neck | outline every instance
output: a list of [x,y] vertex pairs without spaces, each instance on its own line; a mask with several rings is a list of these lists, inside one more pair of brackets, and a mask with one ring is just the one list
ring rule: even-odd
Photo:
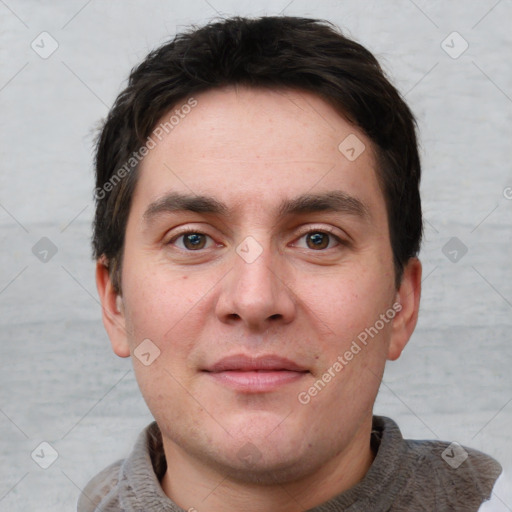
[[248,512],[297,512],[310,509],[328,501],[337,495],[349,489],[361,481],[369,469],[375,456],[370,447],[371,417],[362,427],[345,450],[328,461],[319,469],[296,481],[284,483],[278,482],[274,485],[260,485],[241,482],[229,478],[183,451],[178,445],[164,439],[164,446],[168,467],[161,484],[165,494],[183,509],[192,512],[197,511],[224,512],[244,510]]

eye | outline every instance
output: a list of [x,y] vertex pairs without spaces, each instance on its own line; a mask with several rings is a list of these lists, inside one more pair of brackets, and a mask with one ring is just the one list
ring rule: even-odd
[[179,248],[183,250],[190,251],[196,251],[207,248],[208,239],[211,243],[213,240],[207,235],[203,233],[199,232],[192,231],[188,231],[175,236],[167,244],[172,245],[174,244]]
[[306,248],[318,251],[319,250],[329,249],[337,246],[341,244],[342,240],[338,237],[330,232],[318,230],[312,230],[302,235],[299,240],[305,239],[305,248]]

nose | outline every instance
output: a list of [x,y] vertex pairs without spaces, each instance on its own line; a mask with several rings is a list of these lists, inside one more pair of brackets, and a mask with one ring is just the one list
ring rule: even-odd
[[262,332],[271,327],[292,322],[296,313],[296,301],[290,280],[290,273],[285,271],[285,263],[277,251],[272,251],[269,243],[261,244],[251,237],[247,237],[237,248],[233,255],[233,268],[222,282],[222,286],[216,306],[217,317],[224,323],[233,324],[245,324],[246,329],[255,332]]

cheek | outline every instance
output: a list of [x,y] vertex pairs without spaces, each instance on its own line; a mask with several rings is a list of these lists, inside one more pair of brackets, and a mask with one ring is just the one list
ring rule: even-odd
[[125,296],[126,316],[130,329],[129,336],[134,343],[141,339],[148,338],[153,339],[158,344],[171,335],[173,330],[181,321],[186,320],[187,315],[201,299],[204,294],[198,286],[193,286],[190,282],[187,275],[170,275],[163,270],[158,263],[148,266],[144,262],[128,261],[123,270],[123,291]]
[[[329,381],[329,390],[321,400],[334,399],[343,395],[343,402],[348,403],[355,397],[364,395],[371,401],[377,392],[379,377],[382,373],[386,361],[394,313],[392,306],[394,295],[393,276],[388,276],[378,271],[366,272],[352,273],[344,279],[340,276],[332,276],[328,285],[309,296],[308,308],[312,311],[318,334],[317,341],[318,366],[315,378],[320,379],[330,369],[332,375],[325,376]],[[359,404],[364,409],[371,402]],[[337,362],[336,368],[332,366]]]
[[[146,272],[140,266],[138,272],[127,278],[124,286],[126,319],[135,375],[142,394],[149,408],[157,420],[163,423],[190,413],[190,408],[195,406],[187,400],[188,395],[183,390],[190,387],[187,363],[194,346],[194,341],[200,337],[200,327],[202,323],[197,315],[200,311],[201,297],[197,286],[190,288],[188,277],[158,275],[154,272]],[[157,355],[147,367],[137,354],[141,352],[138,348],[141,342],[148,339],[157,347],[150,348]]]
[[[195,278],[176,274],[169,275],[155,263],[150,271],[145,272],[142,264],[132,280],[128,277],[126,291],[126,319],[129,330],[128,334],[135,373],[142,393],[151,411],[167,410],[169,399],[173,404],[173,413],[179,410],[187,395],[183,393],[183,388],[190,389],[193,384],[197,350],[204,338],[205,325],[211,315],[211,299],[208,293],[212,286],[205,276]],[[158,356],[150,366],[145,366],[137,358],[139,344],[148,338],[157,348]]]
[[305,298],[307,308],[311,310],[319,320],[331,328],[331,335],[337,335],[346,340],[348,335],[355,336],[368,327],[372,326],[381,314],[385,313],[391,306],[395,295],[393,275],[378,268],[370,271],[351,269],[345,273],[339,273],[306,283],[301,295]]

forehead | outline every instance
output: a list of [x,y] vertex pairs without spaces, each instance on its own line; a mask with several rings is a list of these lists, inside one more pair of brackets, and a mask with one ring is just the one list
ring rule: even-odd
[[322,99],[311,93],[293,90],[274,90],[231,86],[194,95],[195,107],[186,109],[187,99],[164,115],[155,128],[152,137],[156,145],[143,160],[135,195],[144,202],[153,202],[171,191],[222,197],[225,203],[235,203],[241,207],[273,208],[284,200],[307,192],[320,193],[339,191],[357,198],[363,203],[384,203],[375,170],[375,159],[371,142],[362,132],[352,125]]

